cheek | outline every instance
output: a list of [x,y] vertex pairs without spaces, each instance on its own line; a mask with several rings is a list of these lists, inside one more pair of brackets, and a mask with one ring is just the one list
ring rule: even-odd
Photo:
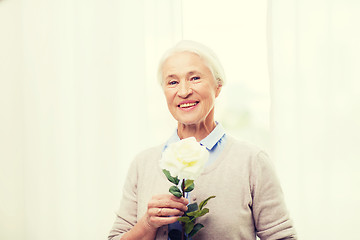
[[208,91],[204,92],[203,96],[204,96],[208,104],[210,105],[214,103],[216,96],[216,92],[211,90],[212,91]]
[[164,94],[168,105],[171,105],[173,103],[174,97],[174,91],[168,90],[164,90]]
[[215,103],[215,95],[211,94],[207,96],[206,102],[206,106],[204,110],[207,112],[211,110],[213,107],[214,109]]

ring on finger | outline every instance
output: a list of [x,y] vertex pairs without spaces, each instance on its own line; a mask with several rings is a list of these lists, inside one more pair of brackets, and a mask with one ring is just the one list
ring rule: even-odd
[[162,213],[161,215],[162,211],[162,208],[159,208],[157,214],[157,216],[162,216]]

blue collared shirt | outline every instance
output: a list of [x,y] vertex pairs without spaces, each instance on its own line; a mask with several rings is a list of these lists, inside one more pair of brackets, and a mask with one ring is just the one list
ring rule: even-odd
[[[206,167],[210,166],[217,158],[219,155],[223,150],[226,143],[226,136],[225,131],[221,124],[220,125],[217,121],[216,126],[210,134],[205,138],[200,141],[201,145],[206,147],[206,148],[209,152],[209,158],[205,166]],[[163,151],[171,144],[180,141],[180,139],[176,130],[168,140],[164,146]],[[173,229],[177,229],[181,230],[181,226],[178,221],[174,223],[169,225],[169,231]],[[186,198],[190,200],[190,193],[188,193],[187,195],[186,193]]]

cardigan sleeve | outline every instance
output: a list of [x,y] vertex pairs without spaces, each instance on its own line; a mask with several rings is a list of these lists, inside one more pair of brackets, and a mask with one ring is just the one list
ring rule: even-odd
[[252,205],[252,209],[254,221],[258,237],[262,240],[289,239],[297,239],[293,224],[289,217],[289,215],[284,200],[283,195],[279,181],[272,166],[267,154],[263,152],[259,152],[253,162],[252,182],[252,196],[253,200]]
[[109,240],[119,240],[123,234],[127,232],[136,224],[137,220],[137,167],[136,161],[133,161],[129,169],[123,190],[121,204],[120,202],[120,207],[116,214],[116,218],[108,237]]

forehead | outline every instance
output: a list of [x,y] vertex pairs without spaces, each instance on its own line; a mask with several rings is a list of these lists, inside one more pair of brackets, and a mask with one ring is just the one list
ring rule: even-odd
[[188,52],[179,52],[181,53],[176,53],[170,56],[164,63],[162,69],[164,75],[180,73],[194,71],[196,71],[204,73],[211,72],[205,63],[205,62],[201,57],[194,53]]

